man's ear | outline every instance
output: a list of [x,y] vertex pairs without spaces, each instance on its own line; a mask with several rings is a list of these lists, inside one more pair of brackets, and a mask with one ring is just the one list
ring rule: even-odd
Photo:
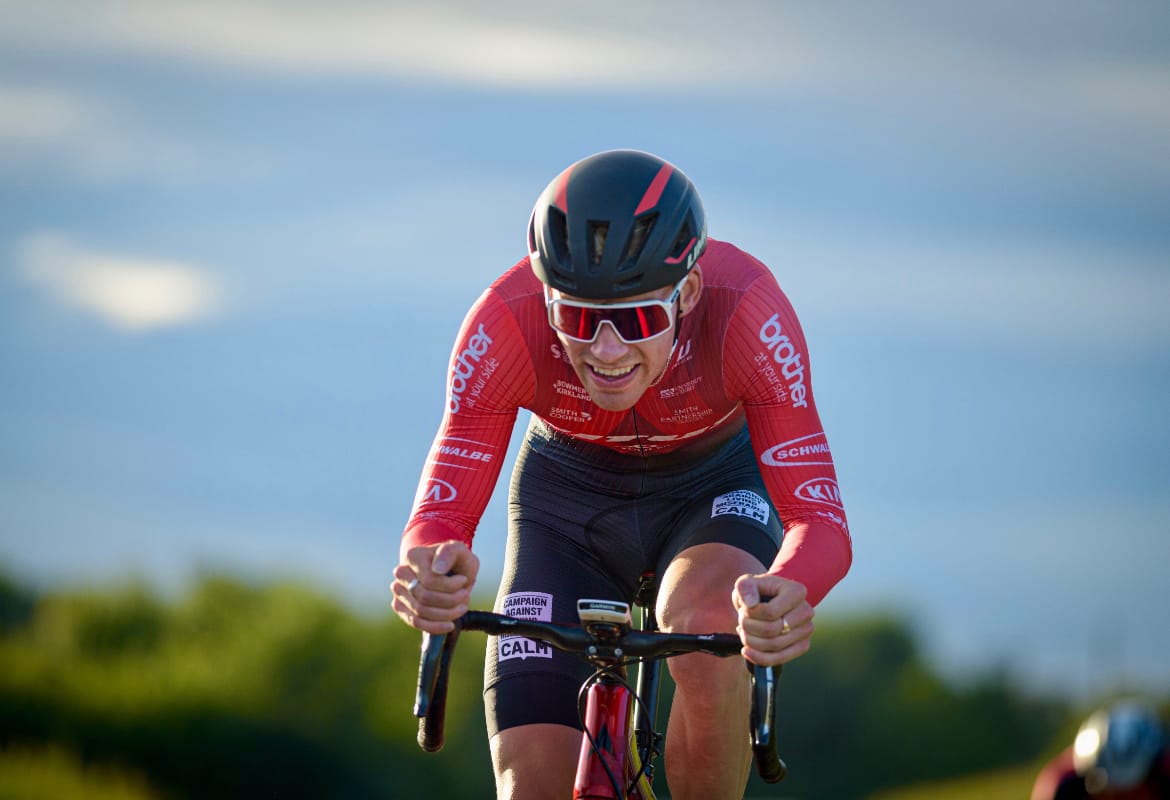
[[701,267],[696,263],[689,273],[680,293],[680,301],[679,312],[681,316],[690,312],[697,304],[702,293],[703,284]]

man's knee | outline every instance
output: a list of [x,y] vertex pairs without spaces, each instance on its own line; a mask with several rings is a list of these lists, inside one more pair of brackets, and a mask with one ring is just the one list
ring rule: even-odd
[[657,611],[659,623],[663,630],[692,633],[733,633],[737,620],[735,609],[731,598],[736,579],[741,575],[762,571],[763,565],[752,555],[736,547],[715,543],[706,543],[689,548],[678,555],[666,570],[662,580]]
[[513,800],[527,800],[534,798],[571,797],[582,733],[573,728],[556,724],[530,724],[502,730],[490,739],[490,747],[496,779],[498,797]]

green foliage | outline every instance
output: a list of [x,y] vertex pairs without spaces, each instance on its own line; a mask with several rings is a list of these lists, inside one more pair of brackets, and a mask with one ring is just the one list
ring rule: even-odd
[[[365,618],[324,595],[291,583],[256,585],[214,575],[203,579],[184,596],[168,603],[138,584],[101,591],[55,592],[38,597],[0,579],[0,800],[7,797],[190,798],[216,797],[479,798],[494,794],[480,697],[485,642],[482,634],[464,634],[455,657],[449,698],[447,748],[437,756],[418,749],[412,707],[420,636],[389,614]],[[820,623],[813,651],[786,667],[780,685],[778,721],[782,754],[789,764],[790,777],[776,788],[753,780],[747,796],[838,798],[923,796],[893,794],[900,787],[991,771],[976,787],[987,797],[1008,796],[1042,758],[1064,745],[1084,710],[1020,696],[1001,675],[956,688],[930,671],[909,628],[897,619],[875,617]],[[961,796],[953,783],[940,796]]]
[[953,688],[931,672],[921,658],[916,643],[905,624],[891,618],[875,617],[819,626],[814,646],[807,655],[786,666],[780,683],[777,714],[781,752],[791,769],[784,783],[784,797],[857,798],[885,788],[933,779],[984,771],[1032,761],[1046,748],[1068,712],[1055,704],[1017,696],[1003,678],[990,678],[968,688]]
[[[139,587],[106,592],[61,593],[41,598],[22,625],[10,628],[0,640],[0,734],[4,748],[52,745],[83,760],[123,766],[169,797],[285,796],[290,797],[417,797],[429,792],[452,797],[482,795],[492,784],[481,715],[475,715],[483,664],[472,645],[456,659],[448,734],[449,750],[458,753],[466,769],[437,771],[415,743],[416,728],[411,713],[420,636],[395,619],[362,619],[321,595],[293,585],[251,586],[225,578],[208,578],[177,604],[165,605]],[[0,774],[0,789],[10,781]]]
[[7,575],[0,573],[0,634],[26,623],[31,616],[35,605],[35,598],[32,593],[14,583]]
[[51,747],[42,749],[19,749],[0,752],[0,800],[154,800],[158,797],[140,776],[120,769],[102,765],[84,765],[77,757],[58,748]]
[[942,797],[948,800],[1023,800],[1030,796],[1032,787],[1041,765],[1037,764],[996,771],[960,779],[920,784],[903,789],[893,790],[873,796],[870,800],[937,800]]

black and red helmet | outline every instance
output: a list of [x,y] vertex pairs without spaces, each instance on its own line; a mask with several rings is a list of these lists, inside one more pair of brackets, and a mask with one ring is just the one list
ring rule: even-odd
[[697,189],[682,171],[652,154],[633,150],[610,150],[582,159],[566,169],[549,184],[537,201],[528,227],[528,245],[532,270],[543,283],[569,295],[594,300],[616,299],[640,294],[680,282],[694,264],[706,245],[706,217]]

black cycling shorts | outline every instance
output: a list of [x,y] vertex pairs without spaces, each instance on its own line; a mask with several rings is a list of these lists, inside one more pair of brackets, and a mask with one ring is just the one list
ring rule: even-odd
[[[755,556],[765,567],[772,563],[782,536],[782,525],[766,493],[745,428],[714,449],[703,453],[672,453],[645,457],[629,456],[561,435],[534,418],[520,451],[510,489],[508,538],[504,569],[495,608],[499,613],[576,624],[579,597],[632,601],[643,573],[661,574],[676,555],[694,545],[716,542],[733,545]],[[557,723],[579,728],[576,694],[593,669],[579,658],[520,637],[489,637],[485,673],[485,702],[489,735],[510,727],[534,723]]]

